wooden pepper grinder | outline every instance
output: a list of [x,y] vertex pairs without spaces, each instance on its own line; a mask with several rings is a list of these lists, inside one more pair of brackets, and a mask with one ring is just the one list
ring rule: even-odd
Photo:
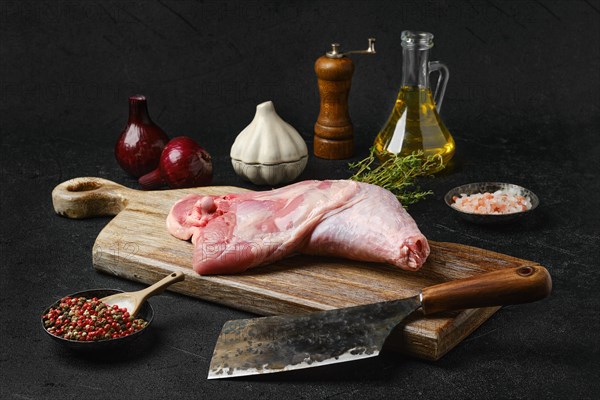
[[320,158],[329,159],[344,159],[352,157],[354,150],[353,128],[348,109],[348,100],[354,66],[352,60],[346,56],[350,54],[375,54],[375,38],[369,38],[367,50],[340,52],[340,45],[336,43],[332,44],[332,50],[319,58],[315,63],[315,70],[318,80],[318,85],[320,97],[320,113],[314,127],[314,155]]

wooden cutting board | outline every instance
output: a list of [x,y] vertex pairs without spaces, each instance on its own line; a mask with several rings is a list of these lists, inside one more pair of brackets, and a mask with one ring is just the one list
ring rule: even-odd
[[[345,307],[402,298],[417,294],[421,288],[450,280],[463,278],[501,268],[538,265],[536,263],[489,251],[463,245],[430,241],[431,254],[423,267],[417,272],[408,272],[386,265],[312,256],[293,256],[270,266],[259,267],[237,275],[201,276],[194,272],[191,266],[193,248],[191,243],[174,238],[166,231],[165,220],[171,206],[184,195],[191,193],[219,195],[246,190],[231,186],[155,191],[137,191],[100,178],[76,178],[57,185],[52,194],[54,208],[58,214],[71,218],[81,218],[116,215],[99,234],[93,247],[93,264],[98,270],[131,280],[151,284],[173,271],[183,271],[186,275],[185,281],[172,285],[170,290],[194,297],[262,315],[289,314]],[[454,347],[495,312],[499,307],[466,310],[425,317],[416,312],[407,323],[397,327],[386,343],[386,348],[425,359],[436,360]]]

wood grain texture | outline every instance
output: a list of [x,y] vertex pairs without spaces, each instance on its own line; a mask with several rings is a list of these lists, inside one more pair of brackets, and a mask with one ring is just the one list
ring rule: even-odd
[[[191,269],[192,244],[172,237],[166,230],[165,219],[173,203],[189,192],[215,195],[245,191],[234,187],[212,187],[144,192],[133,190],[99,178],[77,178],[60,184],[53,192],[53,200],[57,213],[73,218],[92,217],[92,211],[102,215],[116,215],[99,234],[93,247],[93,262],[95,269],[127,279],[149,284],[155,282],[173,271],[183,271],[186,275],[185,281],[173,285],[168,289],[190,296],[262,315],[292,314],[316,310],[324,310],[402,298],[417,294],[422,288],[449,281],[509,267],[536,266],[536,263],[481,249],[458,244],[430,241],[431,255],[423,267],[417,272],[408,272],[386,265],[312,256],[294,256],[271,265],[256,268],[237,275],[200,276]],[[425,359],[436,360],[454,347],[496,311],[498,306],[425,316],[418,311],[393,332],[386,343],[386,348]],[[90,208],[80,203],[93,202],[94,206]]]
[[313,149],[315,156],[327,159],[343,159],[350,158],[354,152],[354,141],[353,126],[350,118],[348,101],[354,65],[351,59],[344,57],[336,59],[322,56],[315,63],[315,70],[318,80],[318,86],[320,97],[320,113],[314,127],[314,145]]
[[444,311],[464,309],[489,306],[518,304],[535,301],[545,298],[550,294],[552,285],[550,276],[547,270],[541,266],[523,266],[515,269],[506,268],[478,276],[474,276],[461,280],[447,282],[422,289],[422,311],[427,315]]

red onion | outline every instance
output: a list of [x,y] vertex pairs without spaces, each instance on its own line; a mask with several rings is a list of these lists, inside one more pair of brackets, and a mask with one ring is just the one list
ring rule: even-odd
[[172,189],[179,188],[185,188],[209,185],[212,180],[212,176],[213,170],[211,157],[208,152],[196,143],[193,139],[183,136],[175,138],[168,142],[161,154],[160,159],[159,167],[153,171],[141,177],[138,181],[144,190],[157,188],[166,184]]
[[120,135],[115,147],[115,155],[118,163],[125,171],[135,177],[139,177],[153,170],[158,166],[161,153],[169,139],[162,129],[152,122],[148,114],[147,103],[145,96],[141,95],[138,95],[129,97],[129,117],[127,125]]

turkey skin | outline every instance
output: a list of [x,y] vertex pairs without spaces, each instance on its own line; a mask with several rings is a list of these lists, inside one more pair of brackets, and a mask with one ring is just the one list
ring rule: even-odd
[[194,246],[192,265],[195,271],[201,275],[238,273],[257,266],[268,264],[297,253],[340,257],[360,261],[387,263],[406,270],[417,270],[422,266],[430,252],[428,242],[415,223],[393,194],[378,186],[346,180],[333,180],[319,181],[312,180],[297,183],[270,191],[237,193],[220,196],[191,194],[184,197],[173,205],[167,218],[167,229],[174,236],[183,240],[191,240]]

